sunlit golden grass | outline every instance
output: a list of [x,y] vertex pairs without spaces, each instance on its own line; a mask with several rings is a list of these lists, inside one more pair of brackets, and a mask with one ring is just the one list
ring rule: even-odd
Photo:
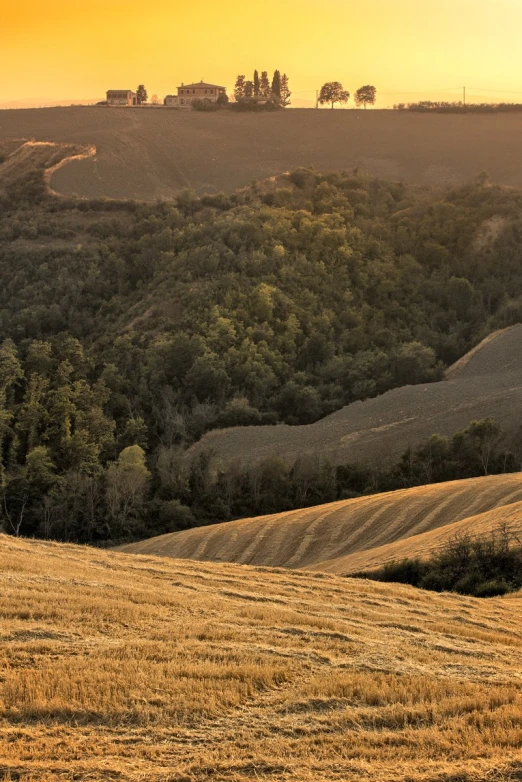
[[408,557],[427,557],[442,547],[457,534],[487,535],[504,525],[514,534],[522,536],[522,478],[519,472],[429,485],[341,501],[267,516],[245,519],[168,534],[123,546],[122,550],[134,553],[199,560],[307,569],[344,575],[377,568],[392,560]]
[[453,595],[438,595],[396,585],[361,582],[324,574],[154,558],[0,537],[0,779],[24,782],[128,780],[134,782],[178,782],[267,780],[411,782],[506,780],[522,779],[522,597],[482,601]]

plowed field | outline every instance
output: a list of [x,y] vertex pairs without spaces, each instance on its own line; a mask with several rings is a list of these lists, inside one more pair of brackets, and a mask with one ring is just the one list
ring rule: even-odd
[[146,199],[171,198],[183,188],[191,188],[198,192],[230,191],[248,185],[253,178],[265,178],[302,166],[314,166],[322,171],[359,168],[383,179],[400,180],[429,185],[458,184],[469,180],[486,170],[494,182],[522,188],[522,168],[512,163],[518,159],[522,124],[522,114],[476,115],[425,115],[387,111],[319,111],[294,109],[272,114],[237,114],[226,111],[211,114],[163,109],[111,109],[103,107],[45,109],[0,111],[0,141],[14,137],[96,146],[96,158],[76,161],[55,173],[51,184],[58,192],[72,196]]
[[204,449],[211,449],[217,462],[225,464],[239,461],[252,464],[276,454],[292,464],[304,454],[321,454],[335,464],[354,463],[393,464],[409,446],[413,447],[435,433],[451,436],[474,420],[491,417],[497,420],[509,438],[518,438],[522,420],[522,326],[518,325],[492,335],[448,371],[446,380],[436,383],[398,388],[372,399],[356,402],[313,424],[305,426],[287,426],[239,427],[209,432],[188,453],[188,459]]

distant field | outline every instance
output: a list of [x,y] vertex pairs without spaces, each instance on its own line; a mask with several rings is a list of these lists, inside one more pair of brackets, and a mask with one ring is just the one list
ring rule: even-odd
[[522,163],[518,162],[522,123],[521,114],[424,115],[387,111],[338,111],[290,110],[273,114],[253,115],[222,112],[208,114],[170,110],[110,109],[101,107],[0,111],[0,141],[15,137],[97,146],[95,159],[73,162],[54,174],[51,185],[60,193],[76,196],[151,199],[172,197],[181,189],[189,187],[199,192],[229,191],[249,184],[253,178],[264,178],[301,166],[313,166],[322,170],[359,168],[384,179],[403,180],[428,185],[455,184],[464,182],[486,170],[494,182],[522,188]]
[[219,464],[230,464],[240,460],[245,464],[253,464],[276,454],[292,464],[303,454],[321,454],[335,464],[351,463],[390,464],[395,462],[409,446],[413,447],[435,433],[450,436],[467,426],[472,420],[491,417],[497,420],[511,439],[519,437],[522,419],[522,325],[517,325],[491,335],[447,372],[447,379],[437,383],[397,388],[375,398],[353,403],[311,425],[291,426],[285,425],[254,427],[238,427],[210,432],[188,451],[188,459],[205,450],[211,450]]
[[522,598],[483,600],[422,592],[409,587],[348,580],[329,575],[138,557],[79,547],[0,537],[0,779],[19,782],[276,782],[516,782],[522,775],[522,670]]
[[475,535],[488,533],[502,522],[507,522],[514,532],[522,535],[522,478],[519,473],[444,483],[359,498],[268,516],[236,521],[169,534],[121,547],[126,552],[206,561],[227,562],[274,567],[304,568],[343,574],[380,566],[390,560],[413,555],[423,556],[434,551],[459,530]]

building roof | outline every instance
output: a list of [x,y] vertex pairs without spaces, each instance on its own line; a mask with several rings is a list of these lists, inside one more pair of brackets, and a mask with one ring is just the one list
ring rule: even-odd
[[116,92],[121,93],[130,93],[134,94],[134,92],[133,90],[129,90],[121,89],[122,90],[116,89],[111,89],[107,90],[108,93],[112,93]]
[[177,89],[194,88],[208,88],[221,89],[225,89],[225,87],[220,85],[213,84],[202,82],[187,84],[181,84]]

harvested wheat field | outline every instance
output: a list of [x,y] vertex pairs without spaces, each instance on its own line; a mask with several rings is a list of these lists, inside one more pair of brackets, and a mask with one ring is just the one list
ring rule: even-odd
[[409,556],[413,553],[423,556],[439,547],[459,530],[475,535],[489,532],[505,521],[515,533],[522,533],[522,476],[518,473],[437,484],[364,497],[267,516],[241,520],[169,534],[121,547],[126,552],[206,561],[227,562],[274,567],[305,568],[344,574],[369,567],[377,567],[391,559]]
[[204,450],[210,450],[217,464],[226,465],[235,463],[254,464],[276,454],[292,465],[298,458],[308,454],[326,456],[333,464],[360,463],[388,465],[393,463],[408,449],[427,439],[434,433],[450,436],[466,427],[471,421],[491,417],[497,420],[506,433],[508,442],[519,437],[522,418],[522,325],[517,325],[491,334],[469,354],[448,370],[446,379],[440,382],[394,389],[377,397],[353,403],[311,425],[290,426],[286,425],[231,428],[209,432],[188,451],[188,460]]
[[239,114],[228,111],[213,113],[189,112],[166,109],[134,109],[98,107],[71,107],[45,109],[0,111],[0,140],[23,137],[40,141],[56,141],[96,147],[96,157],[73,162],[55,173],[51,187],[67,196],[151,199],[174,197],[183,188],[191,188],[200,193],[232,190],[249,185],[252,179],[265,178],[302,166],[313,166],[322,171],[359,168],[381,179],[398,180],[433,186],[461,184],[487,170],[493,182],[516,187],[522,187],[522,169],[512,163],[518,159],[522,122],[520,114],[428,115],[389,111],[320,111],[295,109],[267,114]]
[[522,776],[522,598],[515,596],[483,600],[423,592],[407,587],[349,580],[330,575],[132,556],[72,546],[1,537],[0,724],[0,778],[21,782],[80,781],[178,782],[270,780],[367,782],[466,782],[520,780]]
[[517,501],[443,526],[390,543],[325,561],[310,568],[340,574],[348,574],[380,568],[387,563],[408,558],[428,558],[445,547],[452,541],[463,537],[486,538],[500,534],[504,531],[516,540],[520,540],[522,535],[522,502]]

